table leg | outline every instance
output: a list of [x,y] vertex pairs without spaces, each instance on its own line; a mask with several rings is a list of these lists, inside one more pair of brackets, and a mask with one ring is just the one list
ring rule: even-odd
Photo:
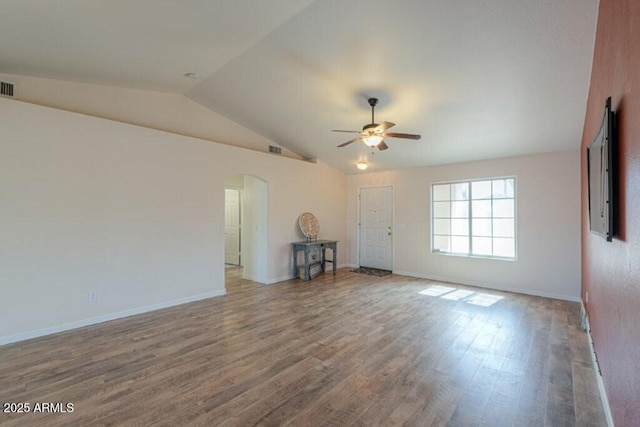
[[323,246],[322,248],[321,263],[321,269],[323,273],[325,272],[326,268],[326,247]]
[[309,281],[310,279],[309,257],[309,251],[308,246],[305,246],[305,251],[304,249],[305,255],[305,268],[304,266],[305,272],[305,281]]
[[336,274],[337,266],[337,244],[334,244],[332,249],[333,255],[333,263],[332,261],[333,272],[334,276]]
[[298,277],[298,268],[297,261],[298,249],[295,247],[294,246],[292,253],[293,251],[293,277],[296,278]]

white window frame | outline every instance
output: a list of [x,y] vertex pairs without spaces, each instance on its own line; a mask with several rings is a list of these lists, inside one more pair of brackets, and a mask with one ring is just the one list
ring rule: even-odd
[[[517,249],[518,245],[517,226],[517,203],[518,193],[516,176],[498,176],[482,178],[434,182],[430,184],[430,208],[431,214],[430,231],[431,253],[448,256],[480,258],[499,260],[516,261],[518,253]],[[472,183],[484,181],[503,180],[506,179],[513,179],[514,183],[514,188],[513,201],[514,207],[513,218],[514,228],[513,232],[514,248],[514,256],[510,257],[472,253],[473,249],[472,239],[473,237],[473,228],[472,203],[473,199],[472,188]],[[468,217],[469,225],[468,232],[469,246],[468,253],[449,252],[435,249],[434,238],[437,235],[433,232],[435,228],[434,224],[436,219],[434,208],[434,187],[438,185],[445,185],[464,184],[468,184]],[[494,201],[493,192],[490,199],[474,199],[477,200],[489,200]],[[492,210],[490,220],[501,219],[494,217]],[[494,236],[492,228],[491,237],[492,239],[500,236]],[[449,202],[457,201],[450,196]],[[496,198],[495,201],[500,199],[507,200],[511,198]],[[476,217],[476,219],[488,219],[485,217]],[[450,215],[449,220],[456,219]],[[453,237],[450,231],[449,237]]]

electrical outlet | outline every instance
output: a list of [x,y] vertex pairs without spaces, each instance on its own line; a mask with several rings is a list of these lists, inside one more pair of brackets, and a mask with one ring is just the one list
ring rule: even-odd
[[97,298],[97,292],[95,291],[90,291],[88,295],[88,301],[91,302],[95,302]]
[[587,291],[586,294],[585,298],[587,305],[589,301],[589,294]]

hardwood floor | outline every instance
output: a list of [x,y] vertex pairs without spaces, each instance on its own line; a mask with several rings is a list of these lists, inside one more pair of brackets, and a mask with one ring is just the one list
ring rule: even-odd
[[375,277],[339,269],[337,276],[324,274],[309,282],[294,280],[268,286],[242,280],[237,270],[228,272],[228,295],[41,338],[0,347],[0,402],[36,404],[44,402],[73,404],[73,413],[0,413],[1,426],[117,425],[290,426],[392,425],[507,426],[606,426],[585,332],[580,331],[579,304],[442,283],[395,275]]

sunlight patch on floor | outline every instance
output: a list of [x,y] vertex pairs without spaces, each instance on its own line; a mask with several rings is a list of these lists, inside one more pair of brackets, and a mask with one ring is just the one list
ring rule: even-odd
[[440,296],[455,290],[455,288],[441,286],[437,285],[433,285],[426,289],[419,292],[419,293],[423,295],[434,296]]
[[456,291],[446,294],[441,297],[444,299],[453,300],[457,301],[462,300],[474,294],[475,294],[475,292],[466,290],[456,290]]
[[485,293],[479,293],[469,290],[465,290],[439,285],[432,285],[427,288],[418,292],[419,294],[434,297],[441,297],[439,298],[455,301],[461,301],[478,306],[489,307],[503,299],[503,296]]
[[483,306],[488,307],[496,303],[504,298],[504,297],[497,295],[485,294],[483,293],[479,293],[465,301],[471,304]]

